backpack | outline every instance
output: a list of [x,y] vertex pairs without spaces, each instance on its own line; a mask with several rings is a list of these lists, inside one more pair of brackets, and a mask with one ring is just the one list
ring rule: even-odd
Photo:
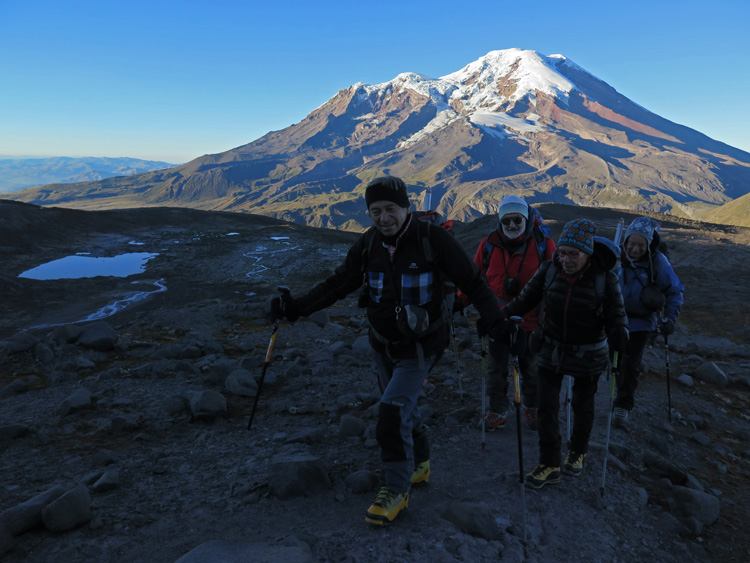
[[[550,229],[544,222],[540,212],[534,208],[529,206],[530,219],[533,223],[531,234],[535,242],[540,264],[545,261],[547,246],[547,238],[550,234]],[[488,237],[486,242],[482,265],[482,271],[486,274],[489,265],[491,254],[495,246],[490,242]],[[525,243],[528,244],[528,238]]]
[[450,231],[455,223],[451,220],[447,220],[438,212],[434,210],[426,210],[424,211],[412,211],[412,215],[419,220],[434,224]]

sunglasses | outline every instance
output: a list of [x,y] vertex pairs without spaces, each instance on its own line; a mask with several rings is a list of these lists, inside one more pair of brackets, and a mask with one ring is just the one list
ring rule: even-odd
[[516,225],[520,225],[524,222],[524,218],[519,216],[515,216],[513,217],[505,217],[500,220],[501,224],[505,226],[509,226],[512,222]]
[[559,251],[558,249],[557,254],[559,259],[568,259],[575,260],[579,258],[583,253],[579,251]]

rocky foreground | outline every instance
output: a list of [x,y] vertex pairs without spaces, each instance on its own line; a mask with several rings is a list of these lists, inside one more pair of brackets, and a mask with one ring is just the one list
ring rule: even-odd
[[[424,408],[431,431],[433,475],[428,486],[413,490],[409,509],[388,529],[374,529],[364,524],[364,513],[380,485],[378,450],[374,437],[378,393],[366,343],[367,323],[354,297],[298,323],[280,326],[251,429],[247,429],[272,331],[265,315],[266,300],[282,280],[297,293],[335,264],[348,244],[344,237],[322,248],[322,239],[300,238],[300,251],[268,253],[261,259],[268,275],[254,269],[261,240],[268,246],[284,229],[275,224],[258,228],[238,217],[236,224],[207,221],[189,228],[202,234],[180,244],[180,251],[165,251],[164,226],[107,235],[110,244],[125,244],[135,236],[162,254],[138,280],[162,279],[168,289],[103,320],[74,323],[113,296],[122,282],[100,279],[79,290],[68,281],[47,293],[29,291],[17,280],[11,288],[16,300],[27,299],[25,308],[6,300],[0,344],[0,553],[5,561],[424,561],[747,561],[750,545],[743,531],[750,522],[748,397],[750,393],[750,350],[735,319],[742,307],[721,314],[727,330],[719,333],[705,309],[687,310],[695,296],[712,290],[689,277],[701,266],[707,271],[723,236],[742,260],[732,235],[673,231],[678,275],[691,279],[684,320],[669,341],[669,394],[665,375],[667,352],[660,338],[646,354],[645,372],[628,428],[611,430],[605,486],[602,490],[609,393],[608,380],[601,378],[591,450],[583,476],[522,495],[519,483],[517,429],[513,416],[504,430],[483,435],[477,423],[480,418],[481,360],[473,327],[474,311],[457,318],[456,352],[449,350],[425,383]],[[524,427],[521,432],[524,470],[536,463],[536,435]],[[718,274],[715,285],[738,283],[735,277]],[[172,226],[168,236],[186,241],[182,227]],[[713,303],[732,300],[724,288]],[[241,234],[236,237],[219,236],[231,227]],[[71,299],[57,301],[63,286]],[[12,268],[23,271],[20,257]]]

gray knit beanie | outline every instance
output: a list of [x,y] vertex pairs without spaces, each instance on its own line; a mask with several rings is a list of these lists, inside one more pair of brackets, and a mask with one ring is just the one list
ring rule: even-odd
[[654,233],[659,230],[660,223],[647,216],[639,217],[632,221],[626,232],[623,240],[627,241],[628,237],[635,234],[643,236],[647,241],[649,245],[653,242]]

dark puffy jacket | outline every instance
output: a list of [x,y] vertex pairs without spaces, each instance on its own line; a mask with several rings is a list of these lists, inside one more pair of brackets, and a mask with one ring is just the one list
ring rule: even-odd
[[621,268],[619,276],[625,307],[629,320],[629,328],[630,332],[655,330],[657,325],[657,313],[646,308],[641,301],[641,295],[643,288],[650,284],[650,274],[653,273],[653,283],[665,294],[666,302],[663,312],[665,317],[676,321],[683,303],[683,295],[684,289],[666,256],[657,250],[659,243],[659,233],[655,233],[648,253],[644,259],[637,262],[631,262],[623,248],[621,256]]
[[[439,355],[449,343],[449,325],[443,321],[444,305],[440,279],[451,281],[470,297],[475,306],[489,326],[496,324],[503,316],[495,297],[479,271],[453,236],[444,229],[431,226],[410,216],[407,220],[406,231],[398,241],[393,257],[392,267],[388,267],[389,251],[383,244],[383,237],[374,227],[364,233],[350,249],[344,263],[326,280],[297,300],[301,315],[305,316],[322,309],[363,286],[363,271],[369,287],[368,319],[370,323],[370,341],[375,349],[394,358],[413,358],[418,356],[416,340],[400,331],[396,310],[407,305],[418,306],[428,311],[430,325],[439,326],[418,340],[425,355]],[[428,236],[433,255],[432,261],[426,256],[420,239]],[[368,262],[363,269],[364,258]]]
[[[505,309],[509,315],[520,315],[537,306],[543,300],[544,316],[542,324],[543,339],[538,356],[539,365],[557,372],[577,376],[592,376],[601,374],[608,366],[607,334],[612,335],[618,327],[628,325],[617,275],[611,268],[616,265],[617,255],[604,244],[595,241],[594,252],[586,269],[575,281],[571,282],[564,276],[557,258],[544,263],[518,296]],[[604,295],[598,295],[596,279],[597,274],[605,276]],[[545,288],[548,268],[554,268],[554,274],[549,286]]]

